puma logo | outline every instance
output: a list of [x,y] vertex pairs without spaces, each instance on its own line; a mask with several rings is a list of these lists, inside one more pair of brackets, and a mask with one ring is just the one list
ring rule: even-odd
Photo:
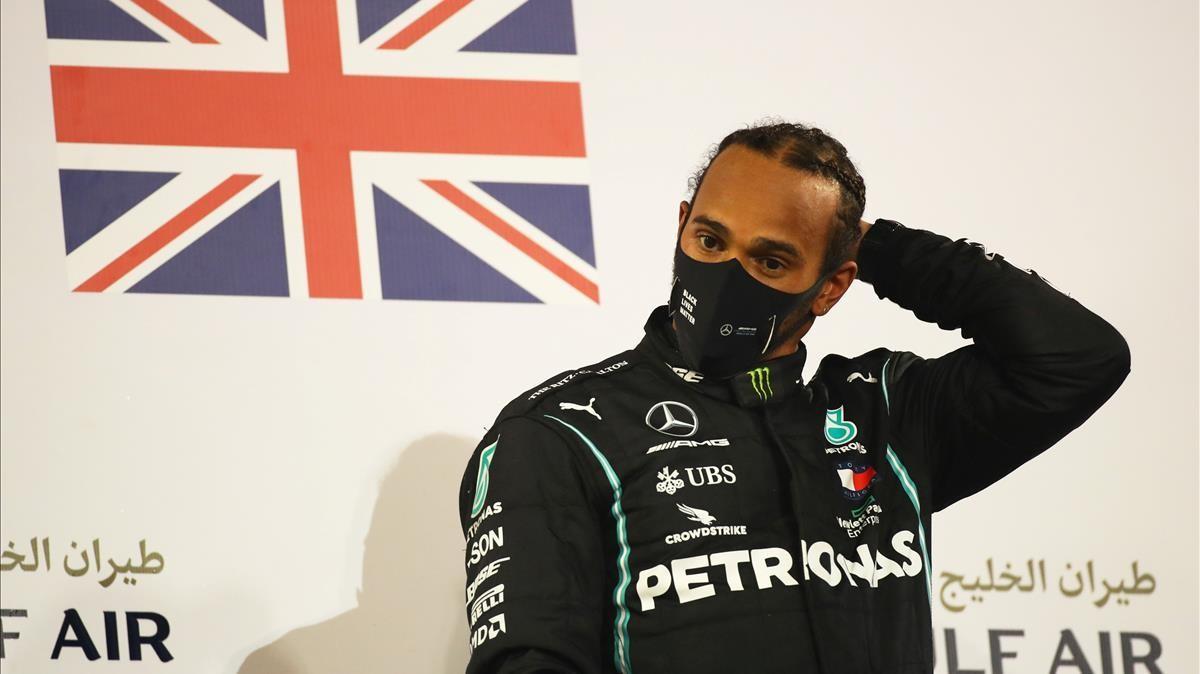
[[572,410],[585,411],[595,416],[598,420],[602,420],[601,416],[592,408],[596,398],[592,397],[587,405],[581,405],[569,402],[560,402],[559,406],[561,410]]
[[865,376],[857,371],[848,376],[846,381],[849,383],[855,381],[856,379],[860,379],[867,383],[877,383],[879,380],[869,373]]

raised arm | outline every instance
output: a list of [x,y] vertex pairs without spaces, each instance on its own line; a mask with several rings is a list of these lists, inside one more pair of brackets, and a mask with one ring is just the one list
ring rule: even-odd
[[466,468],[460,489],[459,512],[465,539],[466,592],[465,599],[471,652],[468,673],[567,672],[599,672],[604,658],[604,601],[607,596],[601,526],[591,500],[596,496],[573,454],[577,450],[545,424],[527,417],[512,417],[494,426],[480,442]]
[[858,251],[859,278],[873,285],[877,295],[912,311],[920,319],[948,330],[958,329],[975,342],[937,358],[926,359],[906,351],[892,356],[883,377],[895,435],[902,447],[922,453],[932,471],[933,510],[939,510],[986,487],[1057,442],[1080,425],[1114,394],[1130,371],[1130,351],[1124,338],[1112,325],[1035,274],[1014,266],[998,254],[985,252],[981,245],[880,219],[868,229]]

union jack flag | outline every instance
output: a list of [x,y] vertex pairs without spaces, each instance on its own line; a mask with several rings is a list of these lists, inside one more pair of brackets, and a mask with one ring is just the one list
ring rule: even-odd
[[571,0],[45,0],[68,278],[74,291],[571,303],[599,303]]

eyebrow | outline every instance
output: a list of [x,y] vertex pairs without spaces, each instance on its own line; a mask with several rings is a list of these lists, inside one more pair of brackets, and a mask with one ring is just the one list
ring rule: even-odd
[[[796,247],[790,243],[760,236],[752,240],[751,245],[761,251],[772,251],[785,253],[792,256],[802,263],[804,262],[804,257]],[[729,228],[721,222],[703,215],[697,215],[693,217],[693,221],[711,228],[721,235],[728,238],[731,233]]]

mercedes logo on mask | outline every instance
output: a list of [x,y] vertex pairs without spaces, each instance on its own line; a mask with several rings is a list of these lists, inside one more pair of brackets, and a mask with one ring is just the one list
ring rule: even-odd
[[688,437],[696,433],[698,426],[698,417],[690,407],[682,403],[674,401],[662,401],[651,407],[646,416],[645,421],[649,427],[661,433],[676,437]]

